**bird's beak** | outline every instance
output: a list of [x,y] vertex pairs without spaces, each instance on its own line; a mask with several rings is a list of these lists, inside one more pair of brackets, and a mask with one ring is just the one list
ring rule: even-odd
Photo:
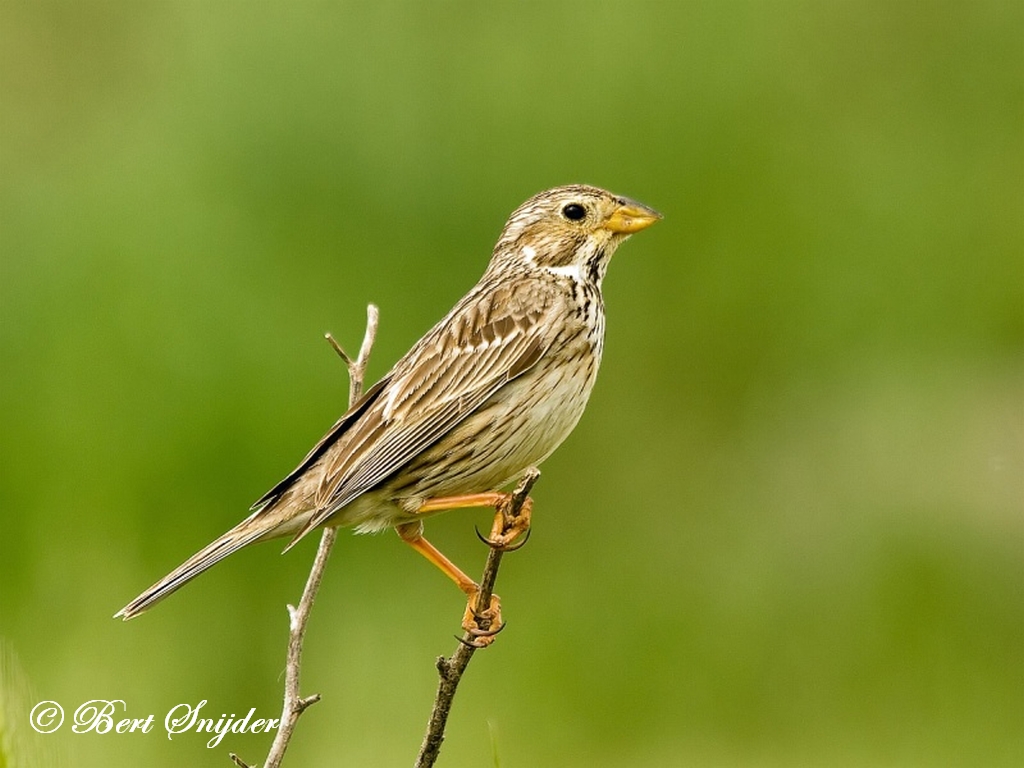
[[622,204],[617,208],[603,225],[605,229],[617,234],[631,234],[644,229],[662,218],[661,214],[646,205],[629,199],[621,199]]

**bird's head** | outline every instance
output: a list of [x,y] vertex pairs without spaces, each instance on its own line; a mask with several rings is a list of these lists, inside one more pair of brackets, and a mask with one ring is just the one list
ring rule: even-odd
[[649,226],[661,218],[661,214],[640,203],[596,187],[584,185],[570,185],[551,189],[536,195],[528,200],[512,213],[496,245],[488,271],[524,271],[543,270],[553,274],[569,276],[579,281],[589,281],[599,286],[611,257],[617,246],[632,234]]

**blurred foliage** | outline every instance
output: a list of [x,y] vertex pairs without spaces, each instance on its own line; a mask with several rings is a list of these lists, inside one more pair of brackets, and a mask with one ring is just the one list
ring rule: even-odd
[[[522,766],[1018,766],[1024,763],[1024,4],[1009,2],[431,3],[3,2],[0,6],[0,507],[0,633],[16,650],[37,695],[72,708],[92,698],[124,699],[133,718],[208,699],[210,713],[278,712],[288,603],[297,599],[315,544],[281,557],[273,544],[238,554],[146,616],[125,626],[108,618],[131,596],[245,515],[248,504],[288,471],[344,408],[344,369],[320,337],[328,330],[354,348],[369,300],[383,311],[371,376],[378,376],[478,278],[506,215],[531,193],[563,182],[594,182],[657,207],[666,219],[619,251],[605,287],[610,325],[602,378],[578,431],[543,468],[531,544],[506,562],[500,585],[510,629],[471,668],[453,714],[442,764]],[[325,695],[301,722],[288,764],[410,765],[434,694],[434,656],[452,650],[462,598],[392,535],[340,539],[308,636],[304,690]],[[255,762],[270,744],[267,736],[233,736],[211,751],[197,734],[71,735],[68,724],[51,738],[72,765],[227,765],[227,749]],[[484,562],[471,525],[487,526],[487,513],[458,512],[430,523],[431,538],[472,572]]]

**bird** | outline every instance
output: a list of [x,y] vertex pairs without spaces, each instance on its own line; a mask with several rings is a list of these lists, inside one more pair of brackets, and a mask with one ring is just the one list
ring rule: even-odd
[[[125,605],[114,618],[133,619],[218,562],[249,544],[290,535],[289,548],[310,532],[324,526],[347,526],[362,534],[394,528],[401,538],[455,582],[469,600],[462,627],[486,644],[502,625],[497,595],[484,613],[472,608],[480,587],[423,537],[423,520],[437,512],[468,507],[493,507],[500,512],[512,495],[501,491],[547,458],[565,440],[582,416],[597,375],[603,352],[605,321],[602,282],[614,252],[622,242],[663,217],[644,204],[594,186],[575,184],[548,189],[530,198],[509,215],[485,271],[475,286],[334,424],[297,467],[253,504],[250,515]],[[527,498],[513,528],[502,534],[497,522],[489,544],[508,549],[529,526],[532,499]]]

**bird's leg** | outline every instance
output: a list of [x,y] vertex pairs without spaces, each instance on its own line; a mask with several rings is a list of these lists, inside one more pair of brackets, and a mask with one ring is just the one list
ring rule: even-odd
[[467,597],[467,605],[462,624],[463,629],[476,638],[475,644],[479,647],[488,645],[503,626],[500,610],[500,600],[497,595],[491,595],[489,608],[482,612],[477,612],[475,605],[480,586],[422,536],[423,526],[421,522],[415,521],[396,526],[396,531],[403,540],[451,579]]
[[417,513],[422,514],[458,508],[481,507],[495,507],[495,512],[490,537],[483,540],[492,547],[504,551],[512,551],[525,544],[525,539],[518,544],[513,544],[518,537],[529,531],[533,504],[532,498],[527,496],[516,514],[512,512],[512,493],[489,492],[461,496],[432,498],[427,500],[417,509]]
[[[504,625],[501,617],[499,596],[492,594],[489,607],[481,613],[475,608],[480,586],[424,538],[422,521],[414,521],[397,526],[396,530],[402,539],[450,578],[469,599],[462,625],[467,632],[476,638],[475,645],[481,647],[489,644]],[[480,537],[492,548],[502,551],[512,551],[519,548],[526,540],[514,543],[522,534],[529,532],[533,500],[527,496],[517,510],[513,510],[513,493],[488,492],[461,496],[432,498],[425,501],[417,508],[416,514],[424,514],[457,508],[494,507],[495,513],[490,538]]]

